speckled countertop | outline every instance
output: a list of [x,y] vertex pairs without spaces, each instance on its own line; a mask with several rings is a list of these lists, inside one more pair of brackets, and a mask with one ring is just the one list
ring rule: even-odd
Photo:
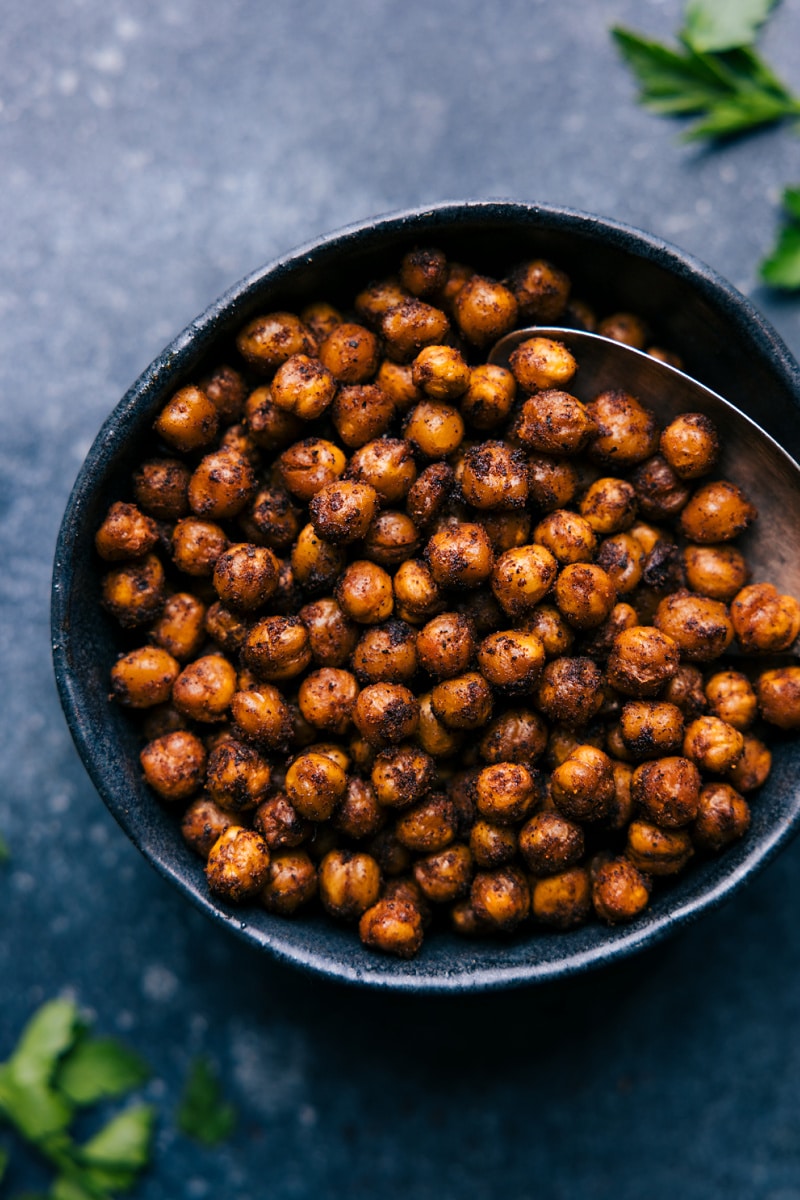
[[[324,6],[301,0],[160,1],[10,0],[0,28],[0,661],[1,828],[12,858],[0,871],[0,1058],[35,1004],[65,990],[150,1059],[156,1074],[147,1090],[161,1112],[155,1165],[136,1195],[152,1200],[222,1196],[234,1198],[555,1198],[793,1200],[800,1196],[800,934],[797,896],[798,842],[731,904],[661,949],[578,988],[454,999],[391,998],[328,985],[273,964],[197,914],[138,856],[96,797],[72,748],[52,682],[48,630],[49,575],[59,519],[74,476],[103,416],[163,345],[214,297],[253,266],[328,229],[383,211],[445,199],[501,197],[565,204],[637,224],[696,253],[752,297],[800,353],[800,300],[782,301],[753,287],[757,260],[772,237],[780,186],[800,179],[800,140],[778,129],[713,152],[679,145],[676,128],[639,110],[606,31],[616,21],[667,36],[680,22],[679,0],[510,0],[505,4],[371,0]],[[172,1116],[188,1064],[198,1050],[211,1055],[242,1115],[237,1133],[221,1149],[202,1151],[175,1132]],[[764,39],[771,62],[799,88],[800,0],[784,0]],[[42,1185],[38,1164],[15,1148],[8,1194]]]

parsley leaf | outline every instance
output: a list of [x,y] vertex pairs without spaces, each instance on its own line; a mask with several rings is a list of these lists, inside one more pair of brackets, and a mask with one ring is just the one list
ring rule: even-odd
[[770,253],[761,263],[760,272],[762,280],[771,286],[789,290],[800,289],[800,186],[785,189],[782,199],[783,205],[789,216],[789,220],[780,231],[775,245]]
[[688,0],[682,38],[697,51],[724,51],[749,45],[754,42],[760,27],[767,19],[778,0]]
[[140,1057],[113,1038],[82,1038],[61,1064],[56,1081],[59,1090],[75,1105],[92,1105],[105,1098],[114,1098],[125,1094],[142,1085],[150,1075],[149,1069]]
[[15,1049],[6,1066],[14,1080],[21,1086],[50,1083],[58,1061],[75,1042],[82,1028],[77,1008],[73,1002],[65,999],[58,999],[44,1004],[34,1015],[25,1026]]
[[193,1062],[177,1114],[177,1124],[180,1131],[197,1141],[209,1146],[216,1145],[230,1135],[236,1125],[236,1112],[234,1106],[223,1100],[219,1083],[208,1060],[199,1056]]

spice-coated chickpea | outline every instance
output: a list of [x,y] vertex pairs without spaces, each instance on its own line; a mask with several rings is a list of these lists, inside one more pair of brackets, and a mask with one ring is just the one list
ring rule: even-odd
[[739,731],[745,731],[756,719],[758,708],[756,694],[748,678],[739,672],[729,670],[716,673],[706,681],[705,695],[711,710],[715,715]]
[[554,605],[540,604],[521,615],[522,628],[535,634],[541,641],[547,658],[556,658],[569,653],[575,638],[574,632]]
[[254,318],[237,335],[237,348],[244,359],[252,366],[265,373],[270,373],[295,354],[315,354],[316,342],[310,331],[295,314],[279,311]]
[[625,856],[640,871],[652,876],[661,877],[674,875],[682,871],[694,853],[692,839],[687,829],[663,829],[651,823],[642,821],[633,821],[628,828]]
[[551,774],[551,797],[559,812],[569,820],[580,821],[595,821],[607,815],[614,796],[614,778],[611,760],[604,752],[591,745],[585,744],[578,746]]
[[278,792],[260,803],[253,815],[253,826],[261,835],[271,851],[297,847],[308,838],[313,826],[298,814],[284,792]]
[[393,568],[413,557],[420,547],[420,533],[413,521],[406,513],[384,509],[373,519],[364,537],[364,551],[366,556],[386,568]]
[[373,488],[381,504],[392,505],[401,503],[407,496],[417,477],[417,471],[410,444],[403,439],[383,437],[368,442],[356,450],[350,458],[347,469],[348,478]]
[[233,817],[223,811],[208,795],[200,795],[187,807],[181,822],[181,833],[185,842],[200,858],[207,859],[213,846],[221,835],[235,823]]
[[233,450],[245,457],[253,468],[257,469],[261,466],[262,460],[261,448],[254,439],[250,430],[244,423],[228,426],[220,438],[218,447],[222,450]]
[[443,903],[455,900],[466,894],[469,890],[473,872],[473,860],[469,847],[463,844],[456,844],[426,855],[415,862],[413,872],[416,881],[426,899],[434,903]]
[[300,318],[310,331],[318,344],[343,320],[341,312],[327,301],[317,301],[307,306],[300,312]]
[[546,876],[560,873],[577,864],[584,855],[584,835],[580,826],[556,812],[548,811],[539,813],[530,818],[519,832],[519,849],[525,864],[534,876]]
[[291,566],[296,582],[307,591],[314,592],[329,589],[339,577],[344,566],[345,556],[344,551],[322,538],[317,532],[313,524],[309,523],[300,531],[291,553]]
[[491,364],[480,364],[472,369],[468,387],[460,402],[460,409],[463,417],[472,427],[480,431],[489,431],[506,420],[511,411],[516,393],[516,382],[511,372],[503,367]]
[[535,528],[533,537],[536,544],[546,547],[559,563],[566,564],[591,561],[594,555],[596,544],[595,534],[589,522],[583,517],[568,510],[555,510],[546,515]]
[[606,819],[606,824],[609,829],[615,831],[624,830],[630,822],[633,812],[633,801],[631,787],[633,770],[631,766],[624,762],[612,759],[612,764],[614,779],[614,795]]
[[398,683],[409,683],[415,674],[418,666],[416,630],[406,622],[393,619],[382,625],[368,627],[361,635],[352,655],[352,667],[357,679],[363,684],[383,682]]
[[573,500],[578,491],[579,483],[577,472],[568,459],[553,458],[545,455],[533,454],[528,457],[529,500],[530,504],[546,512],[562,509]]
[[247,636],[248,628],[241,614],[234,613],[217,601],[208,608],[205,617],[205,632],[211,638],[225,651],[230,654],[235,654],[241,649]]
[[228,423],[240,420],[247,390],[243,376],[232,367],[223,364],[217,367],[201,381],[200,386],[215,406],[222,422]]
[[602,477],[592,483],[580,501],[579,508],[581,515],[588,521],[595,533],[605,535],[628,530],[635,520],[637,509],[636,494],[632,485],[627,481],[613,477]]
[[328,821],[346,790],[347,778],[345,770],[329,756],[321,753],[306,752],[297,756],[288,767],[284,784],[286,795],[292,806],[301,817],[311,821]]
[[618,634],[614,640],[607,664],[607,678],[612,687],[626,695],[637,697],[653,697],[678,669],[680,652],[676,642],[657,628],[637,625]]
[[595,628],[608,618],[616,602],[616,590],[613,580],[602,567],[592,563],[573,563],[564,567],[556,580],[555,597],[559,610],[572,625],[581,630]]
[[453,313],[456,298],[464,286],[476,273],[472,267],[463,263],[450,261],[446,268],[446,279],[444,285],[440,288],[437,299],[441,307],[448,313]]
[[731,545],[690,545],[685,546],[682,556],[687,585],[693,591],[717,600],[729,602],[746,586],[750,573],[743,555]]
[[800,728],[800,667],[785,667],[764,672],[757,678],[756,689],[761,716],[768,722],[784,730],[792,730]]
[[[567,384],[578,370],[575,358],[563,343],[547,337],[534,336],[518,345],[510,356],[509,365],[516,382],[527,392],[534,392],[538,389],[557,388]],[[534,396],[534,403],[539,398]]]
[[691,828],[692,837],[696,845],[703,849],[718,852],[744,835],[750,826],[750,808],[744,797],[727,783],[715,782],[707,785],[701,790],[697,816]]
[[419,666],[438,679],[456,676],[466,671],[472,660],[476,646],[474,627],[469,619],[457,612],[445,612],[434,617],[417,633],[416,646]]
[[159,539],[158,527],[152,518],[146,515],[135,505],[122,502],[114,502],[110,507],[102,524],[95,535],[95,545],[99,555],[106,561],[117,561],[140,557],[154,549]]
[[421,560],[408,560],[399,567],[394,577],[393,586],[397,615],[412,624],[420,624],[433,615],[443,604],[439,588],[427,563]]
[[[307,754],[318,754],[328,758],[347,772],[351,766],[350,757],[346,749],[339,742],[315,742],[307,744],[304,748]],[[316,735],[320,731],[309,725]]]
[[202,741],[190,732],[183,730],[169,733],[148,743],[139,756],[147,783],[166,801],[185,800],[200,788],[204,780],[207,757]]
[[443,459],[452,453],[461,444],[464,434],[464,423],[459,411],[449,404],[436,400],[424,399],[411,410],[403,430],[405,439],[423,456],[430,459]]
[[558,568],[556,559],[547,547],[535,544],[510,549],[499,557],[492,572],[491,584],[493,593],[505,612],[514,617],[518,617],[532,609],[544,598],[555,580]]
[[619,595],[626,595],[633,591],[642,581],[646,562],[645,555],[638,540],[629,533],[623,532],[604,538],[599,546],[596,562],[609,575]]
[[617,312],[605,318],[600,322],[597,332],[601,335],[623,343],[635,349],[643,350],[649,341],[649,332],[644,321],[635,314],[627,312]]
[[362,447],[385,433],[395,414],[394,400],[376,384],[341,386],[331,409],[333,423],[340,439],[348,448],[354,449]]
[[690,758],[704,771],[715,774],[724,773],[733,766],[741,755],[744,745],[742,733],[717,716],[707,715],[696,718],[686,729],[683,748],[684,755]]
[[452,468],[444,462],[434,462],[425,468],[409,489],[406,503],[407,511],[418,528],[424,528],[432,524],[440,514],[453,489],[454,481],[454,473]]
[[343,736],[349,729],[355,704],[359,689],[356,679],[350,672],[335,668],[324,667],[306,677],[300,687],[298,694],[299,707],[304,719],[315,728],[334,735]]
[[716,428],[709,418],[699,413],[684,413],[671,422],[663,431],[660,438],[660,451],[677,476],[683,479],[695,479],[709,472],[715,464],[720,449]]
[[684,724],[682,711],[674,704],[661,701],[643,700],[630,700],[624,704],[620,716],[620,732],[626,748],[635,759],[643,759],[663,757],[680,751],[684,737]]
[[692,661],[709,662],[723,653],[732,642],[734,630],[727,608],[722,602],[690,593],[683,588],[664,598],[659,605],[654,618],[655,626],[674,641],[683,657]]
[[153,706],[142,712],[141,733],[147,742],[176,731],[189,729],[191,722],[168,702],[160,705]]
[[175,520],[185,515],[189,510],[188,489],[191,471],[179,460],[162,458],[146,460],[133,474],[133,489],[135,502],[148,516],[161,520]]
[[266,881],[270,860],[269,850],[258,832],[231,824],[220,836],[210,851],[206,867],[206,877],[211,891],[229,903],[238,903],[248,900],[257,895]]
[[643,763],[634,770],[632,781],[632,793],[634,801],[642,810],[650,821],[665,828],[679,828],[689,824],[696,817],[700,788],[700,774],[695,764],[685,757],[673,756]]
[[478,811],[483,818],[495,824],[515,824],[525,819],[541,797],[541,787],[538,779],[525,765],[512,762],[502,762],[487,766],[480,771],[476,783],[476,798]]
[[476,587],[487,580],[492,572],[493,555],[489,538],[482,526],[467,522],[461,522],[437,531],[428,542],[425,553],[434,581],[441,587],[454,588],[467,588]]
[[705,712],[708,706],[704,690],[703,676],[699,668],[689,664],[680,664],[674,675],[667,683],[663,692],[663,699],[679,708],[686,718],[691,719]]
[[272,402],[280,409],[292,413],[303,421],[313,420],[321,416],[334,400],[337,384],[330,370],[318,359],[305,354],[297,354],[288,359],[277,370],[271,385]]
[[656,455],[641,463],[634,471],[631,478],[640,512],[648,519],[662,521],[669,520],[680,512],[691,496],[691,488],[675,474],[670,466],[662,456]]
[[380,327],[388,358],[400,363],[410,362],[425,346],[442,343],[450,328],[448,319],[441,310],[415,298],[409,298],[388,309],[381,318]]
[[256,481],[253,469],[246,457],[234,450],[219,450],[206,455],[195,470],[189,482],[188,496],[191,509],[198,516],[212,520],[226,519],[236,515],[244,508],[255,493]]
[[159,558],[151,553],[115,568],[105,574],[102,581],[102,604],[124,628],[134,628],[150,622],[160,614],[164,606],[166,593],[164,569]]
[[355,649],[359,635],[359,627],[347,618],[334,597],[326,597],[308,604],[299,610],[299,616],[308,631],[309,644],[313,660],[320,666],[331,667],[341,667],[346,663]]
[[231,701],[231,714],[236,734],[258,746],[274,750],[285,750],[292,736],[292,723],[290,710],[278,688],[267,684],[259,685],[236,692]]
[[319,868],[319,895],[325,909],[334,916],[347,920],[355,919],[377,902],[380,894],[381,878],[379,865],[370,854],[348,850],[334,850],[324,856]]
[[378,387],[390,397],[397,413],[403,413],[424,399],[424,393],[414,384],[411,364],[394,362],[389,359],[384,359],[381,363],[375,381]]
[[173,560],[177,568],[184,573],[195,577],[212,575],[218,558],[227,548],[229,544],[228,538],[221,526],[213,522],[190,517],[177,521],[172,534],[171,551]]
[[215,722],[224,718],[237,688],[236,670],[228,660],[219,654],[210,654],[195,660],[184,667],[174,684],[172,694],[173,703],[177,709],[194,720],[205,722]]
[[626,629],[631,628],[639,623],[636,611],[630,604],[622,602],[615,604],[607,618],[593,630],[591,638],[587,639],[583,645],[583,652],[604,662],[609,655],[615,636]]
[[286,490],[278,486],[260,488],[254,499],[246,518],[248,525],[257,535],[258,542],[276,550],[285,550],[292,546],[300,530],[300,515]]
[[508,932],[512,931],[529,916],[531,907],[530,889],[522,869],[513,865],[506,865],[493,870],[475,873],[470,892],[471,904],[480,921],[486,929]]
[[534,918],[538,923],[562,930],[574,928],[584,923],[591,912],[591,887],[588,872],[583,867],[573,867],[567,870],[536,880],[532,888],[532,910]]
[[659,432],[653,415],[632,396],[622,390],[612,390],[600,394],[587,407],[588,415],[596,426],[596,432],[589,447],[589,455],[595,461],[605,466],[614,466],[623,469],[634,466],[650,457],[657,449]]
[[514,860],[518,850],[518,833],[514,827],[478,818],[471,826],[469,834],[469,846],[476,866],[483,869],[489,869],[501,866]]
[[386,824],[387,814],[378,802],[373,789],[369,782],[356,776],[348,778],[346,791],[339,807],[333,816],[333,823],[336,829],[348,838],[359,840],[373,836]]
[[308,854],[301,850],[285,850],[272,855],[264,885],[259,894],[259,898],[264,907],[270,912],[286,915],[292,914],[312,900],[317,893],[318,883],[316,869]]
[[528,477],[527,462],[523,452],[513,449],[503,442],[489,441],[470,448],[464,456],[464,467],[460,482],[463,496],[470,505],[481,510],[523,508],[528,498]]
[[540,640],[535,634],[522,630],[512,629],[488,635],[480,644],[477,651],[477,664],[484,677],[491,685],[508,693],[529,692],[540,677],[545,661],[545,652]]
[[522,406],[512,428],[513,437],[527,449],[547,455],[565,456],[576,455],[586,447],[595,432],[595,424],[586,407],[575,397],[564,391],[548,389],[528,398]]
[[437,401],[449,401],[457,399],[466,391],[469,385],[471,372],[461,353],[454,347],[446,345],[429,345],[422,349],[412,364],[412,379],[416,387],[420,389],[430,398]]
[[355,296],[354,309],[359,318],[369,325],[379,325],[384,314],[410,297],[408,289],[404,287],[396,275],[370,283]]
[[245,400],[245,425],[253,442],[261,449],[267,451],[279,451],[302,436],[304,427],[302,421],[292,413],[281,409],[274,403],[270,389],[266,386],[255,389]]
[[435,853],[450,845],[456,836],[456,820],[453,803],[449,797],[443,793],[432,793],[411,807],[404,810],[398,817],[395,824],[395,835],[402,845],[418,853]]
[[745,530],[758,515],[757,510],[738,486],[727,481],[718,481],[699,487],[681,512],[680,527],[685,537],[691,541],[702,544],[712,544],[729,541]]
[[569,277],[562,270],[545,260],[537,259],[522,264],[513,270],[507,282],[518,303],[520,317],[526,322],[536,322],[544,325],[557,323],[564,313],[569,298],[571,285]]
[[487,763],[510,762],[522,762],[529,765],[539,759],[546,749],[548,733],[546,724],[538,713],[529,708],[513,708],[494,718],[485,731],[479,747],[481,758]]
[[160,617],[149,633],[152,640],[180,661],[186,661],[199,652],[205,638],[205,625],[206,609],[204,604],[190,593],[175,593],[166,600]]
[[410,869],[411,861],[411,855],[408,849],[398,841],[392,827],[385,827],[369,842],[368,849],[379,865],[382,875],[392,879],[402,875]]
[[547,662],[535,694],[537,705],[548,719],[574,727],[585,725],[597,712],[602,703],[602,674],[597,665],[589,657],[563,657]]
[[154,425],[156,432],[171,448],[183,452],[189,452],[208,446],[214,439],[218,430],[219,416],[216,406],[200,388],[188,385],[175,393],[162,409]]
[[491,717],[493,704],[491,688],[483,676],[477,672],[466,673],[441,681],[432,689],[431,696],[432,709],[437,718],[449,728],[459,730],[477,729],[485,726]]
[[237,814],[256,808],[268,792],[271,780],[271,772],[269,764],[253,746],[230,737],[216,746],[209,756],[206,786],[211,797],[223,810]]
[[763,785],[771,771],[771,753],[768,747],[759,739],[751,735],[744,733],[744,746],[742,755],[727,773],[728,778],[737,790],[741,792],[748,792],[754,790]]
[[378,564],[365,560],[357,560],[349,564],[341,574],[335,588],[335,597],[345,615],[358,624],[374,625],[386,620],[392,615],[394,602],[391,576]]
[[239,543],[228,548],[216,559],[213,575],[214,587],[222,602],[233,609],[246,612],[259,608],[277,591],[279,564],[274,552],[268,548],[245,543]]
[[493,630],[501,623],[505,621],[502,610],[490,589],[484,587],[467,593],[458,603],[458,611],[464,616],[471,621],[477,637]]
[[353,715],[354,723],[361,734],[372,744],[379,747],[388,744],[395,744],[406,740],[414,735],[419,724],[419,701],[408,688],[400,684],[378,683],[365,686],[358,695]]
[[111,685],[113,698],[127,707],[146,708],[165,703],[170,698],[173,686],[181,670],[180,665],[174,657],[159,647],[146,646],[135,650],[119,658],[111,670]]
[[409,807],[419,801],[429,792],[435,781],[436,771],[433,758],[415,745],[411,744],[385,749],[376,756],[371,772],[371,780],[378,803],[384,807],[401,809]]
[[514,327],[518,316],[518,306],[512,292],[502,284],[486,277],[475,275],[465,283],[456,296],[454,304],[455,319],[466,340],[481,348],[498,339]]
[[291,678],[305,670],[311,660],[311,651],[307,629],[299,617],[271,616],[256,622],[249,631],[242,650],[243,663],[261,680],[276,682]]
[[415,248],[403,257],[400,269],[400,283],[415,296],[428,296],[438,291],[445,285],[447,278],[447,261],[443,251],[433,248]]
[[406,959],[413,958],[422,946],[424,932],[421,914],[416,906],[403,899],[391,899],[383,898],[362,914],[359,923],[359,935],[363,943],[368,947]]
[[377,493],[370,485],[347,480],[338,480],[318,490],[308,506],[314,528],[319,537],[332,544],[348,544],[364,538],[370,525],[378,510],[379,500]]
[[347,461],[341,449],[325,439],[307,438],[293,444],[280,455],[277,465],[284,487],[301,502],[308,503],[318,491],[328,484],[334,482],[344,472]]
[[756,583],[742,589],[733,600],[730,611],[736,637],[744,651],[781,652],[789,649],[800,633],[800,604],[792,595],[780,594],[773,584],[766,583]]
[[530,543],[531,525],[531,518],[528,512],[516,511],[497,511],[484,513],[481,522],[489,538],[494,554],[498,556],[510,549],[519,547]]
[[646,877],[624,856],[607,862],[599,867],[592,885],[592,901],[595,911],[599,917],[612,925],[633,919],[645,909],[649,901],[650,887]]

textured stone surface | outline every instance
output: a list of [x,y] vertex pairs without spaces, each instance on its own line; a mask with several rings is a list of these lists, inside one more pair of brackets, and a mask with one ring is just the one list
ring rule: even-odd
[[[666,36],[680,21],[678,0],[428,4],[356,0],[345,6],[247,0],[115,4],[46,0],[7,6],[0,35],[0,229],[0,662],[1,829],[13,855],[0,872],[0,1057],[34,1004],[65,989],[150,1058],[157,1075],[148,1090],[161,1110],[156,1166],[138,1194],[150,1200],[202,1197],[460,1197],[665,1197],[787,1200],[800,1194],[799,934],[794,908],[797,843],[737,900],[668,946],[612,975],[566,991],[433,1000],[366,995],[313,981],[271,963],[210,925],[149,869],[99,803],[72,749],[51,682],[47,623],[50,564],[59,518],[74,475],[104,415],[163,344],[226,286],[257,263],[321,232],[380,211],[449,198],[501,196],[571,205],[638,224],[695,252],[753,297],[799,353],[800,301],[782,301],[754,288],[755,264],[772,235],[780,186],[800,179],[800,140],[778,129],[712,152],[679,145],[676,128],[641,111],[606,34],[615,20]],[[219,1151],[200,1151],[174,1131],[172,1114],[191,1056],[201,1050],[214,1058],[243,1117],[237,1135]],[[800,3],[785,0],[764,40],[771,61],[797,85]],[[38,1165],[15,1147],[9,1192],[42,1185]]]

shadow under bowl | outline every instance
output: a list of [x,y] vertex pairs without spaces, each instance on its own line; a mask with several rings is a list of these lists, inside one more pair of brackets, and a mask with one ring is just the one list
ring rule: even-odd
[[176,388],[197,379],[212,363],[231,360],[236,331],[251,317],[274,309],[297,309],[317,298],[346,306],[367,281],[395,271],[403,254],[416,245],[435,244],[450,258],[497,277],[525,258],[544,257],[568,271],[575,294],[605,311],[634,310],[651,323],[660,342],[681,354],[686,371],[739,406],[797,457],[800,451],[800,369],[776,333],[745,298],[701,262],[660,240],[619,223],[564,209],[507,202],[450,203],[371,220],[315,241],[255,271],[223,295],[168,346],[134,384],[104,424],[86,458],[67,505],[56,549],[52,598],[53,655],[58,688],[72,736],[93,783],[115,818],[148,860],[200,908],[246,940],[295,965],[336,979],[383,989],[436,992],[468,992],[566,978],[621,959],[658,941],[726,900],[772,858],[800,824],[800,739],[775,745],[773,771],[755,803],[749,836],[656,893],[650,908],[633,924],[610,928],[595,923],[568,933],[528,932],[506,940],[474,942],[439,933],[410,963],[373,954],[361,945],[355,932],[318,915],[285,920],[256,907],[236,910],[222,905],[208,892],[202,862],[184,845],[175,821],[144,784],[139,764],[140,734],[125,710],[108,703],[109,671],[118,654],[119,630],[98,606],[101,565],[94,551],[94,534],[111,502],[127,497],[129,481],[159,408]]

